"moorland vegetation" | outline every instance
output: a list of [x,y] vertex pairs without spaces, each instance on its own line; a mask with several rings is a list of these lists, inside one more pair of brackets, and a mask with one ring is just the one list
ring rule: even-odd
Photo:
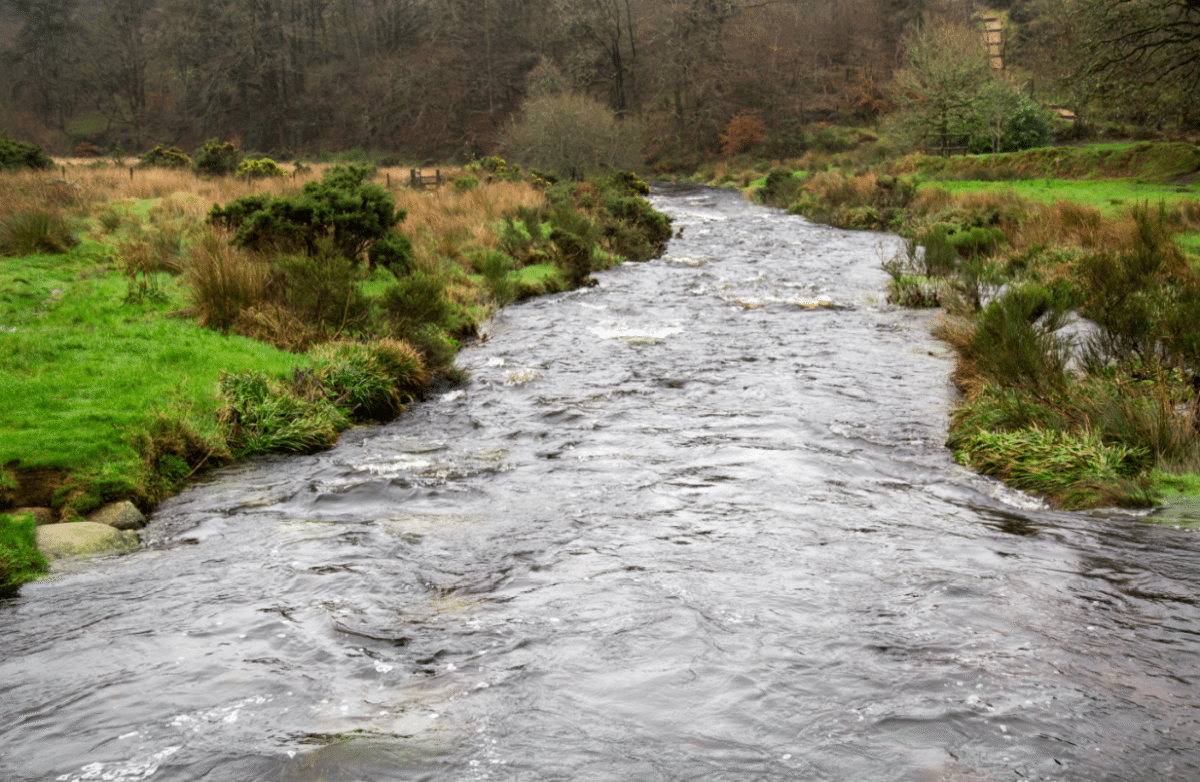
[[[5,368],[0,383],[0,509],[48,505],[62,521],[77,518],[106,502],[127,498],[146,509],[204,468],[258,454],[311,452],[330,447],[348,425],[392,419],[432,389],[465,381],[452,358],[494,310],[520,298],[586,285],[593,270],[662,254],[670,223],[644,200],[649,188],[635,175],[622,172],[553,184],[496,158],[481,159],[435,190],[410,190],[406,172],[351,165],[315,165],[281,176],[237,175],[245,161],[225,153],[227,176],[213,176],[168,148],[149,152],[133,170],[104,163],[70,166],[69,178],[31,168],[0,174],[0,200],[9,205],[0,221],[0,363]],[[18,583],[36,569],[28,518],[5,517],[0,548],[0,582]]]

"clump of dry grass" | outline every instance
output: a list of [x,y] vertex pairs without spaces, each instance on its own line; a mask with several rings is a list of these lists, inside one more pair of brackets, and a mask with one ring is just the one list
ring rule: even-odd
[[514,211],[517,207],[540,208],[545,204],[544,194],[526,182],[509,182],[499,181],[461,192],[448,185],[433,191],[419,191],[405,188],[395,191],[397,206],[407,212],[407,217],[398,229],[412,241],[416,266],[428,270],[436,269],[442,259],[451,259],[464,263],[469,252],[480,249],[496,249],[499,241],[494,225],[504,213]]
[[249,253],[231,244],[229,234],[210,227],[200,237],[190,254],[187,270],[187,277],[192,293],[192,304],[201,324],[228,332],[245,309],[262,307],[267,301],[267,290],[271,274],[268,266]]

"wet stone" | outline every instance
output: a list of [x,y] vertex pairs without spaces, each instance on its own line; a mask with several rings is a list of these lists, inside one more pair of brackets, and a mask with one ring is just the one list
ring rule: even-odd
[[86,517],[86,521],[104,524],[119,530],[135,530],[146,526],[146,520],[143,514],[128,499],[106,505]]

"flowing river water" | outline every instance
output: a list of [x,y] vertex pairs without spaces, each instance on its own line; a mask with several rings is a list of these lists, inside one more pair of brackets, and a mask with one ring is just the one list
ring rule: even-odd
[[499,313],[482,341],[459,354],[471,383],[414,406],[396,423],[346,432],[336,449],[313,456],[259,459],[214,472],[152,515],[148,549],[67,569],[0,604],[0,780],[179,780],[183,782],[453,780],[541,781],[776,780],[1200,780],[1200,608],[1200,535],[1117,512],[1059,513],[957,467],[943,445],[952,391],[948,351],[928,335],[931,315],[886,306],[879,254],[893,251],[895,238],[828,228],[744,203],[736,191],[677,186],[657,191],[653,201],[685,229],[662,259],[601,272],[597,287],[532,300]]

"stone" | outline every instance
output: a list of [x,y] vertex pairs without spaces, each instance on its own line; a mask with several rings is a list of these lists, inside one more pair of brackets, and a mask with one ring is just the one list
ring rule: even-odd
[[132,550],[138,548],[139,540],[136,532],[119,530],[105,524],[84,521],[44,525],[37,527],[35,532],[37,547],[46,558],[51,561],[67,557],[91,556]]
[[146,520],[143,514],[128,500],[123,500],[118,502],[110,503],[104,506],[85,517],[86,521],[105,524],[119,530],[135,530],[146,526]]
[[4,512],[11,516],[15,516],[27,514],[33,514],[37,526],[56,523],[56,514],[52,509],[43,507],[22,507]]

